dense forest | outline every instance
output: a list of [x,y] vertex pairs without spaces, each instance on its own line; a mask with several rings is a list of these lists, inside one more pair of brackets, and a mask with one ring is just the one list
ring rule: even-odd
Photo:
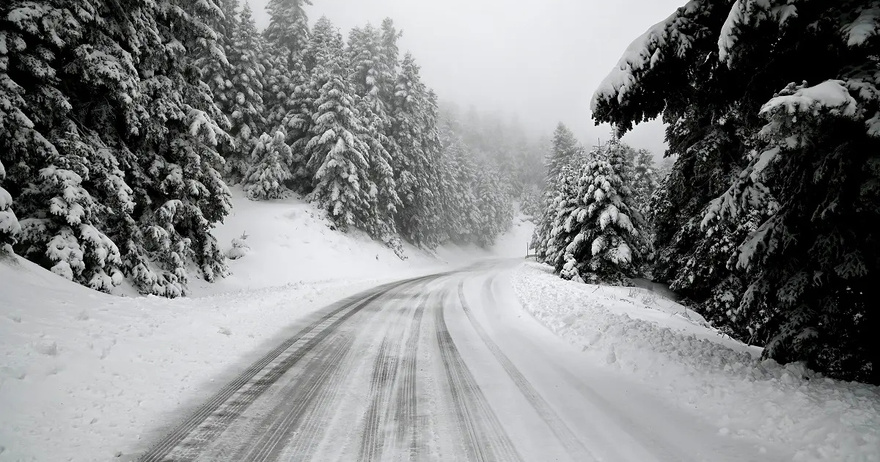
[[[535,237],[540,256],[565,277],[612,282],[646,274],[671,285],[716,326],[737,339],[765,347],[765,356],[784,362],[801,361],[833,377],[880,383],[877,368],[880,343],[872,339],[877,327],[880,209],[880,1],[807,2],[786,0],[750,1],[692,0],[634,42],[593,98],[594,120],[612,123],[620,136],[640,122],[660,116],[666,124],[667,156],[676,160],[647,205],[641,186],[631,182],[619,143],[613,142],[587,160],[578,155],[550,166],[544,215]],[[567,152],[556,143],[557,156]]]
[[448,242],[488,245],[511,224],[513,197],[538,190],[541,151],[498,117],[440,109],[437,96],[423,83],[415,57],[399,51],[400,33],[391,20],[354,29],[345,38],[326,17],[310,25],[306,10],[310,0],[270,0],[270,23],[264,31],[257,30],[250,7],[235,0],[161,0],[153,2],[96,0],[44,2],[16,0],[0,5],[0,251],[17,253],[68,279],[107,292],[127,278],[141,293],[173,297],[186,294],[188,279],[195,276],[211,281],[228,273],[226,261],[211,231],[231,211],[230,185],[239,184],[254,201],[298,194],[320,207],[338,230],[360,229],[402,254],[401,240],[429,249]]

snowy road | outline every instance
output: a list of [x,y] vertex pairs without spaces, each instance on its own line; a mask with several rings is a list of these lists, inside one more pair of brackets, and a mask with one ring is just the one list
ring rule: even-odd
[[382,286],[327,307],[302,323],[298,332],[244,371],[140,458],[144,461],[393,460],[447,460],[514,461],[518,460],[631,461],[773,460],[773,455],[761,452],[754,446],[723,435],[624,378],[602,374],[599,368],[584,365],[577,351],[548,332],[521,309],[506,280],[514,262],[500,261],[479,265],[464,271],[423,277]]

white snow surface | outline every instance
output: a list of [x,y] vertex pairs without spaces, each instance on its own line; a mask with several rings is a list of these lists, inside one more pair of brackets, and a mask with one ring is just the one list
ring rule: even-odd
[[233,213],[215,233],[224,251],[232,249],[232,240],[246,231],[249,253],[229,264],[233,275],[214,284],[190,280],[191,297],[174,300],[135,296],[131,288],[120,287],[118,296],[102,294],[66,280],[17,256],[0,259],[0,461],[126,460],[161,435],[151,434],[194,408],[282,338],[285,329],[335,301],[390,280],[448,270],[489,256],[524,256],[532,225],[518,218],[510,235],[502,237],[494,249],[446,247],[432,255],[409,246],[405,250],[410,259],[403,262],[389,249],[359,233],[345,234],[329,230],[319,210],[297,199],[260,202],[248,201],[241,190],[233,187]]
[[583,361],[634,377],[683,410],[714,424],[719,434],[759,443],[761,452],[790,454],[793,461],[880,461],[880,387],[825,378],[799,364],[780,365],[773,360],[760,360],[761,351],[719,334],[698,314],[655,293],[642,289],[591,285],[559,279],[547,265],[530,263],[518,268],[512,278],[514,289],[524,309],[550,330],[583,350]]

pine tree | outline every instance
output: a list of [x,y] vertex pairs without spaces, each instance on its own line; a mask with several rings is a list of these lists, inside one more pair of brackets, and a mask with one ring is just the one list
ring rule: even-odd
[[13,201],[11,196],[7,190],[2,187],[2,182],[6,176],[6,172],[1,160],[0,162],[0,256],[13,253],[12,246],[16,241],[21,231],[20,225],[12,209]]
[[391,92],[382,90],[384,85],[393,85],[394,80],[390,69],[384,66],[381,53],[381,34],[369,25],[362,29],[354,29],[351,33],[349,39],[348,53],[351,65],[350,81],[357,96],[356,103],[356,111],[359,117],[361,129],[355,134],[369,147],[366,153],[371,183],[377,188],[371,204],[376,216],[367,232],[396,249],[400,248],[397,242],[397,232],[394,218],[400,204],[392,161],[400,149],[390,136],[391,124],[386,103],[382,98],[382,94]]
[[535,249],[536,254],[539,260],[545,260],[549,257],[547,245],[553,225],[553,216],[554,212],[553,203],[559,193],[558,188],[558,182],[562,175],[563,170],[568,166],[581,161],[585,152],[573,134],[561,121],[555,131],[551,143],[551,148],[546,162],[547,176],[545,180],[544,201],[544,211],[538,221],[532,238],[531,247]]
[[435,180],[432,171],[436,169],[439,156],[439,142],[433,138],[437,137],[436,124],[436,105],[432,103],[426,88],[419,75],[419,68],[411,55],[407,53],[402,63],[401,71],[398,76],[394,103],[392,111],[394,115],[391,131],[391,136],[399,151],[394,163],[395,167],[395,178],[401,203],[400,211],[397,215],[398,227],[405,239],[416,244],[429,247],[436,246],[438,241],[431,231],[436,228],[431,216],[435,208]]
[[553,223],[550,261],[563,278],[597,282],[620,283],[638,274],[640,263],[650,255],[650,248],[644,232],[645,222],[641,215],[633,206],[631,192],[622,179],[623,149],[618,141],[614,140],[605,145],[581,170],[575,166],[568,169],[568,174],[555,201],[556,208]]
[[353,227],[364,230],[375,230],[377,226],[371,204],[375,204],[378,187],[370,180],[369,147],[358,135],[365,131],[356,111],[357,98],[345,73],[340,39],[339,48],[325,50],[325,55],[319,56],[318,63],[313,72],[317,80],[324,82],[319,89],[316,105],[318,111],[314,116],[314,125],[311,130],[311,138],[307,146],[310,170],[315,171],[314,188],[309,197],[327,211],[330,218],[340,229],[345,230]]
[[229,179],[235,181],[243,178],[249,166],[249,155],[255,147],[260,133],[266,128],[265,109],[263,102],[264,83],[266,70],[262,58],[265,52],[263,39],[256,29],[249,4],[245,3],[238,20],[233,22],[231,37],[225,50],[229,66],[222,88],[214,92],[215,101],[229,120],[228,132],[232,139],[232,144],[222,145],[220,151],[225,160],[225,171]]
[[880,382],[875,367],[879,351],[869,339],[874,312],[867,307],[878,295],[869,282],[880,265],[874,233],[878,207],[876,188],[877,116],[877,35],[876,2],[843,1],[815,7],[799,2],[717,2],[696,0],[653,28],[633,46],[593,98],[596,120],[612,122],[625,132],[635,122],[660,115],[672,122],[667,131],[670,153],[679,156],[662,189],[656,194],[654,215],[660,252],[658,272],[689,293],[713,321],[724,324],[740,339],[767,346],[765,354],[783,362],[801,360],[833,376]]
[[308,41],[309,31],[308,18],[304,8],[312,4],[311,0],[270,0],[266,7],[270,17],[270,21],[264,33],[267,40],[273,49],[289,64],[298,60],[298,57]]
[[252,153],[251,166],[246,173],[244,181],[245,189],[249,198],[259,200],[282,198],[286,191],[285,182],[291,179],[290,166],[293,157],[290,148],[285,142],[286,136],[284,130],[277,130],[273,136],[265,133],[260,137]]

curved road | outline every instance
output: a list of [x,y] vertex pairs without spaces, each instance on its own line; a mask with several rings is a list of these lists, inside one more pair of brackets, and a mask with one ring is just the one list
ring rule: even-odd
[[172,461],[439,460],[510,461],[528,460],[615,461],[726,461],[767,460],[768,455],[749,444],[719,435],[716,429],[652,396],[649,390],[579,361],[578,352],[548,333],[524,312],[509,289],[509,271],[516,262],[488,262],[462,271],[422,277],[381,286],[323,309],[293,335],[240,374],[140,458],[144,462]]

